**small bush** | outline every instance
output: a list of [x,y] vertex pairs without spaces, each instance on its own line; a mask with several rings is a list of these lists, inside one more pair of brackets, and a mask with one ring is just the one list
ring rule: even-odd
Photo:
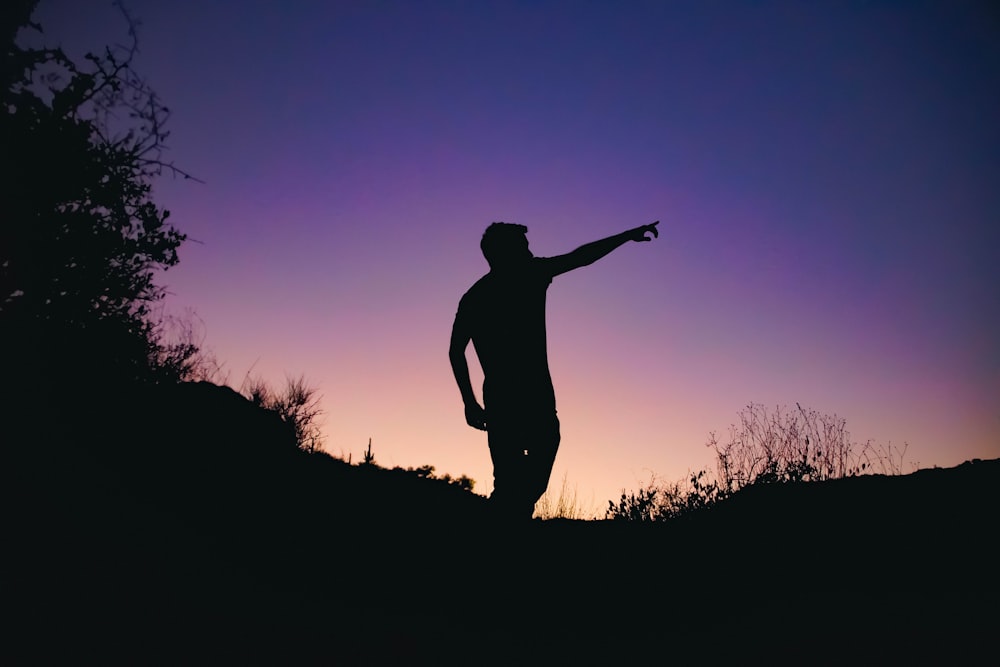
[[852,441],[844,418],[820,413],[797,404],[795,411],[777,407],[771,411],[761,404],[751,404],[739,412],[739,422],[730,426],[728,439],[723,443],[713,431],[707,444],[716,454],[716,473],[702,470],[681,481],[666,484],[655,479],[637,492],[623,492],[618,502],[609,501],[606,519],[646,522],[675,519],[711,506],[744,488],[760,484],[818,481],[875,473],[901,475],[906,447],[878,446],[869,441],[862,444]]
[[155,317],[151,317],[149,365],[158,378],[168,381],[206,381],[222,385],[226,384],[227,380],[222,365],[215,356],[203,347],[204,335],[204,324],[191,310],[182,317],[161,313]]
[[[408,467],[394,466],[389,471],[407,473],[422,479],[438,480],[465,490],[472,493],[475,484],[475,480],[465,475],[454,477],[447,473],[437,475],[434,465],[424,465],[416,467]],[[371,467],[386,470],[376,462],[375,456],[372,451],[372,441],[369,437],[367,448],[362,454],[362,459],[357,465],[363,467]],[[337,458],[352,466],[352,456],[349,452],[345,459],[342,453]]]
[[475,484],[474,480],[465,475],[454,477],[447,473],[441,475],[435,474],[435,467],[431,465],[424,465],[415,468],[411,467],[404,468],[397,466],[391,469],[395,471],[401,471],[412,474],[420,478],[429,479],[440,480],[463,489],[472,493]]
[[771,411],[761,404],[751,404],[739,412],[739,422],[730,426],[728,441],[721,443],[715,433],[711,433],[707,445],[716,453],[716,470],[719,487],[727,494],[755,484],[768,483],[829,480],[869,473],[900,474],[904,449],[879,448],[870,441],[860,444],[852,441],[844,418],[820,413],[797,404],[795,411],[776,407]]
[[655,478],[645,487],[636,492],[627,493],[623,490],[620,500],[617,504],[611,501],[605,515],[606,519],[642,522],[656,522],[685,517],[698,510],[712,506],[727,495],[720,488],[707,470],[701,470],[680,481],[669,483],[658,482]]
[[323,412],[319,406],[320,397],[314,388],[308,386],[304,378],[286,378],[286,385],[283,393],[277,393],[261,378],[248,376],[244,381],[240,392],[256,405],[275,412],[286,422],[293,425],[299,449],[311,453],[323,450],[323,437],[318,421]]

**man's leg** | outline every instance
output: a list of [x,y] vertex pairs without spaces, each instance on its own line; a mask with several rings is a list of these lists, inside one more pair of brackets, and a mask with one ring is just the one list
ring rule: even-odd
[[523,438],[516,424],[499,423],[493,418],[488,431],[488,438],[491,457],[493,464],[494,489],[490,496],[490,501],[496,515],[501,519],[512,520],[530,518],[533,506],[529,509],[525,507],[524,490],[528,483],[528,467],[524,449]]
[[514,419],[497,420],[495,416],[491,419],[488,433],[490,450],[494,468],[494,490],[490,498],[498,514],[505,518],[518,519],[531,519],[535,504],[546,490],[560,440],[558,419],[554,413],[536,414],[522,412]]
[[558,417],[552,412],[536,416],[531,423],[531,435],[528,440],[526,460],[527,466],[525,491],[531,499],[532,508],[545,492],[548,486],[552,470],[560,442],[560,434]]

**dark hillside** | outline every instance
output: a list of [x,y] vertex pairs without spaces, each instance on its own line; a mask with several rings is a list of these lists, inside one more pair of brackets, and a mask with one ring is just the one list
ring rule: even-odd
[[408,664],[418,663],[625,664],[633,659],[766,659],[797,663],[892,662],[930,657],[951,662],[994,651],[998,585],[995,539],[1000,461],[979,461],[897,477],[861,477],[821,483],[750,488],[703,514],[670,524],[552,521],[512,529],[491,524],[483,499],[444,482],[299,452],[285,423],[228,389],[206,384],[134,387],[116,391],[69,385],[42,406],[23,394],[13,401],[4,425],[5,559],[3,598],[8,621],[3,663]]

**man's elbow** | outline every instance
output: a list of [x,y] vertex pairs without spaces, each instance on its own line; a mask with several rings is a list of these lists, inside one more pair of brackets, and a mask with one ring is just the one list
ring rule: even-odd
[[602,256],[592,248],[583,247],[572,253],[570,257],[571,261],[571,269],[575,269],[590,265],[596,262]]

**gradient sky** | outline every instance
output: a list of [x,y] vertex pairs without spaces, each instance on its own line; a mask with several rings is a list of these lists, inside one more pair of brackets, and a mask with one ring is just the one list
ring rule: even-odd
[[[1000,24],[989,3],[875,2],[217,2],[131,0],[127,5],[141,22],[139,67],[173,112],[170,157],[205,183],[162,179],[155,196],[191,240],[181,248],[181,263],[164,275],[171,313],[193,310],[203,323],[204,345],[218,357],[236,388],[249,372],[281,385],[286,375],[303,376],[324,395],[326,450],[358,460],[369,439],[380,465],[434,465],[438,471],[473,477],[481,494],[492,488],[486,435],[468,427],[446,355],[458,298],[488,268],[477,246],[483,230],[494,219],[526,224],[535,255],[553,255],[652,220],[661,220],[658,242],[626,245],[596,264],[557,278],[549,290],[549,350],[563,436],[550,490],[565,476],[583,503],[603,512],[608,500],[657,476],[672,480],[715,463],[705,444],[711,430],[724,435],[746,403],[809,407],[843,416],[854,439],[907,447],[905,466],[953,466],[973,457],[1000,457]],[[72,54],[125,38],[124,24],[107,0],[43,0],[35,17]]]

